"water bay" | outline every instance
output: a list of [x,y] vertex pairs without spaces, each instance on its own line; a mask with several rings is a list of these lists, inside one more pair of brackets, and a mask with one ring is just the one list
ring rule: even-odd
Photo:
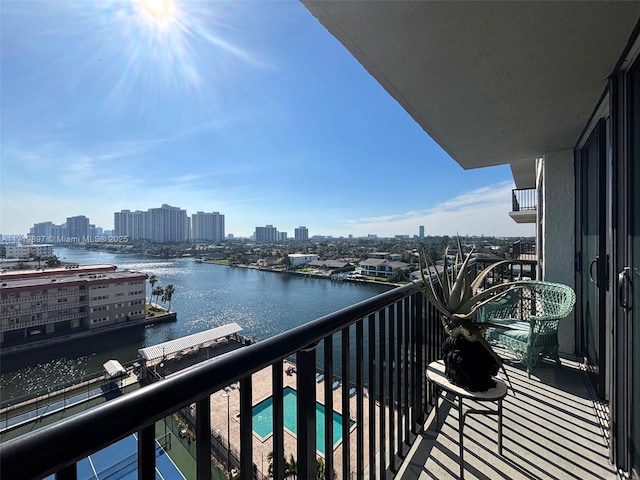
[[178,313],[177,322],[140,329],[128,329],[118,332],[65,343],[6,357],[1,364],[0,386],[3,400],[75,379],[100,370],[103,363],[114,357],[123,363],[135,360],[139,348],[170,340],[236,321],[243,329],[243,335],[259,341],[376,295],[390,288],[383,285],[344,282],[274,273],[252,269],[230,267],[195,262],[191,257],[163,259],[136,255],[58,248],[55,253],[65,261],[81,264],[112,264],[122,268],[156,275],[160,286],[172,283],[176,289],[170,308]]

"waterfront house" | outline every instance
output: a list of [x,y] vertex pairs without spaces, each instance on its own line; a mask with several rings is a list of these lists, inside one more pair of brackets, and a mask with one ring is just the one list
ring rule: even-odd
[[314,254],[309,254],[295,253],[293,254],[288,254],[289,259],[292,267],[297,267],[308,263],[314,261],[318,260],[318,255]]
[[[575,313],[561,323],[559,335],[564,365],[556,373],[562,381],[553,385],[543,379],[525,380],[513,370],[518,395],[507,405],[509,456],[501,457],[483,445],[495,436],[495,424],[476,424],[474,430],[483,441],[465,445],[473,473],[480,478],[616,478],[617,469],[637,479],[640,473],[640,292],[638,285],[640,263],[640,191],[633,186],[640,184],[640,2],[335,2],[303,1],[304,5],[444,150],[465,169],[510,164],[516,188],[535,191],[537,278],[571,285],[579,295]],[[315,384],[316,346],[322,342],[325,391],[320,399],[328,410],[338,405],[354,419],[354,425],[342,424],[343,443],[324,460],[328,479],[334,469],[339,478],[384,478],[388,476],[454,478],[457,447],[451,445],[451,432],[423,434],[431,406],[427,403],[426,363],[438,357],[440,335],[438,314],[409,284],[233,353],[203,367],[185,372],[63,422],[3,444],[0,466],[3,478],[33,477],[58,471],[63,478],[75,478],[77,460],[133,432],[139,432],[139,478],[154,478],[154,422],[187,405],[196,403],[197,477],[210,478],[211,394],[234,382],[239,382],[239,461],[241,478],[249,479],[258,468],[252,456],[252,373],[273,365],[273,470],[277,478],[284,478],[283,358],[295,354],[297,366],[297,461],[299,478],[315,478],[316,462]],[[332,355],[342,356],[341,381],[356,388],[354,397],[345,392],[334,400]],[[584,370],[599,400],[594,404],[583,391],[574,392]],[[590,416],[597,405],[609,419],[603,436]],[[414,447],[427,441],[440,456],[432,463]],[[334,425],[326,423],[325,442],[331,441]],[[534,411],[540,411],[537,424],[526,421]],[[573,357],[582,368],[571,369],[568,363]],[[374,394],[378,401],[364,402]]]
[[355,272],[359,274],[376,277],[390,278],[397,274],[397,272],[401,272],[405,273],[409,271],[410,265],[404,262],[375,258],[369,258],[359,263],[359,264],[356,268]]

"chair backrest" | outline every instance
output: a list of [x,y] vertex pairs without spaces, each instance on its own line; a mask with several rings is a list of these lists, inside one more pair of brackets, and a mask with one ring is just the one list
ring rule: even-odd
[[540,281],[530,281],[526,288],[530,293],[535,302],[532,302],[531,309],[531,317],[542,320],[562,319],[569,315],[575,304],[576,296],[572,288],[563,284]]
[[509,291],[503,296],[489,303],[483,307],[481,316],[483,321],[490,321],[490,319],[507,318],[513,318],[525,320],[533,319],[538,320],[558,320],[566,317],[571,311],[575,303],[576,296],[572,288],[567,285],[533,280],[521,285]]

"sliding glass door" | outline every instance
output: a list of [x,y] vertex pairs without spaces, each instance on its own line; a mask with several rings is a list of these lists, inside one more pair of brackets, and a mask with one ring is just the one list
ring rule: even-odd
[[631,181],[627,185],[630,197],[629,214],[629,234],[628,263],[623,272],[621,298],[624,308],[629,316],[626,320],[630,331],[631,343],[630,347],[631,379],[630,412],[631,439],[630,446],[632,471],[634,478],[640,478],[640,60],[637,60],[635,65],[629,73],[629,79],[628,83],[630,96],[629,121],[629,176]]
[[577,285],[578,289],[578,333],[577,344],[579,352],[587,364],[590,378],[598,396],[605,399],[606,329],[605,307],[607,282],[606,227],[606,123],[601,119],[595,126],[583,147],[579,150],[576,160],[578,187],[578,223],[579,227],[577,268],[579,273]]

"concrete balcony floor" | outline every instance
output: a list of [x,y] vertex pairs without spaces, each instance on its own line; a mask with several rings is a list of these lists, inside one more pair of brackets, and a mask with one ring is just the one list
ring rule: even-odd
[[[509,360],[508,354],[500,352],[515,392],[510,390],[503,403],[503,456],[497,453],[497,416],[467,415],[464,431],[465,479],[546,479],[554,480],[577,479],[621,479],[608,460],[608,408],[595,399],[585,373],[576,362],[563,359],[560,369],[553,363],[545,363],[533,371],[530,379],[519,363]],[[444,401],[440,406],[440,429],[436,427],[435,410],[428,418],[425,433],[417,439],[397,478],[408,479],[453,479],[459,476],[458,416],[457,410]],[[471,401],[465,401],[465,407],[494,408],[495,404],[474,405]]]

